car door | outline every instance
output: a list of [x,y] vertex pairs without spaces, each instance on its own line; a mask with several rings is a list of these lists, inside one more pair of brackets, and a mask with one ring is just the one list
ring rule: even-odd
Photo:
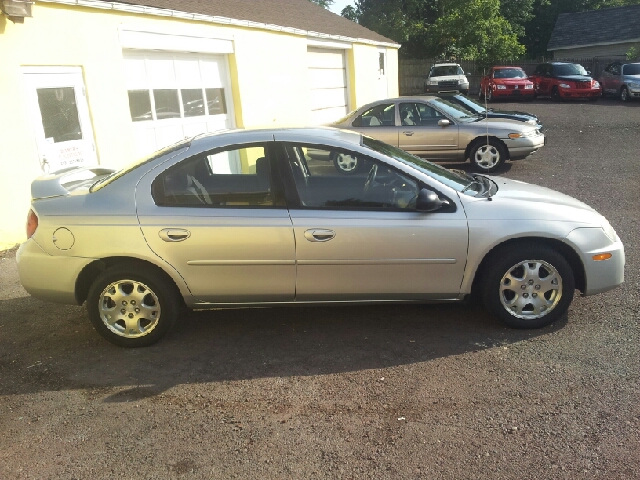
[[396,107],[394,102],[382,102],[374,105],[367,109],[353,120],[351,128],[366,135],[395,146],[398,146],[398,130],[396,119]]
[[[426,103],[418,101],[411,101],[398,103],[401,126],[399,134],[399,147],[413,154],[435,160],[443,160],[455,157],[458,149],[458,125],[436,109]],[[441,120],[448,120],[448,125],[441,125]]]
[[551,65],[547,64],[541,65],[539,80],[539,93],[545,95],[549,94],[551,90],[552,78],[552,72]]
[[142,179],[136,190],[137,213],[142,232],[151,250],[183,277],[193,296],[202,302],[220,303],[293,301],[295,292],[295,248],[292,224],[284,202],[276,167],[269,156],[274,143],[272,135],[261,135],[272,140],[200,153],[148,174]]
[[360,158],[368,167],[364,172],[347,176],[313,163],[306,149],[330,148],[294,143],[282,143],[282,170],[289,169],[287,197],[296,241],[297,282],[296,301],[423,300],[433,298],[453,298],[458,295],[465,265],[468,239],[467,221],[462,208],[451,208],[443,212],[423,213],[416,211],[415,202],[421,184],[418,180],[380,161],[352,151],[343,152]]
[[601,75],[600,81],[603,92],[607,92],[608,93],[610,89],[611,77],[611,69],[613,64],[609,64],[603,71]]
[[615,94],[619,93],[623,82],[622,81],[621,72],[622,74],[622,66],[619,64],[613,64],[610,69],[611,74],[608,80],[608,88],[611,93]]

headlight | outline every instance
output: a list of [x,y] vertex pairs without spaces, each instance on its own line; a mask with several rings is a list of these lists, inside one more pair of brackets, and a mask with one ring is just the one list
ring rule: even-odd
[[512,133],[508,134],[508,137],[512,139],[521,138],[533,137],[538,135],[539,131],[537,129],[533,129],[525,132],[517,133]]
[[600,86],[599,82],[598,81],[594,81],[592,87],[595,88],[599,88]]
[[525,89],[533,89],[534,87],[534,85],[532,84],[526,84],[525,87]]
[[640,88],[640,83],[632,82],[628,82],[628,84],[627,85],[632,88]]
[[496,89],[503,90],[507,89],[506,88],[506,86],[504,85],[495,85]]
[[572,87],[568,84],[564,83],[560,83],[559,86],[560,88],[569,89]]

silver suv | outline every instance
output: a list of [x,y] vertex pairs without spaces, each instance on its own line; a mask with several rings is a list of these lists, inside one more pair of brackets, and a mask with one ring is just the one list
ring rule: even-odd
[[425,93],[459,92],[467,95],[469,90],[469,83],[461,66],[455,63],[437,63],[431,67],[428,77],[425,83],[424,90]]
[[602,87],[602,95],[605,96],[608,94],[618,96],[622,101],[626,101],[632,98],[640,98],[640,63],[630,63],[614,62],[607,66],[601,75],[600,79],[600,83]]

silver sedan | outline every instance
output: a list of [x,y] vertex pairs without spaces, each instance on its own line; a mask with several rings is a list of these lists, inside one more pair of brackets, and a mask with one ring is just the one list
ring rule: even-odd
[[[582,202],[552,190],[504,178],[456,173],[361,134],[332,128],[229,131],[188,139],[118,171],[102,169],[71,169],[37,179],[32,184],[32,204],[28,216],[27,239],[16,254],[21,282],[31,295],[47,301],[86,305],[89,318],[97,332],[113,343],[125,347],[147,346],[159,340],[178,319],[180,308],[205,309],[250,306],[462,301],[476,291],[488,309],[506,324],[518,328],[541,328],[565,314],[577,288],[586,296],[612,289],[623,282],[624,248],[608,220]],[[343,155],[367,167],[352,175],[342,175],[323,159]]]
[[[507,119],[486,118],[480,114],[474,114],[447,97],[419,96],[380,100],[361,107],[331,125],[336,128],[351,129],[398,147],[415,155],[437,162],[465,161],[469,159],[477,171],[484,173],[495,172],[507,159],[514,160],[525,158],[545,145],[545,137],[538,126]],[[355,172],[360,167],[336,157],[334,161],[336,168],[345,173]]]

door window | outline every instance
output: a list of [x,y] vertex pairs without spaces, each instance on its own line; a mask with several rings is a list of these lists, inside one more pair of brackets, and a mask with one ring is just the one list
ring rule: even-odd
[[395,126],[395,104],[379,104],[369,109],[355,119],[352,126],[361,127],[392,126]]
[[75,91],[73,87],[63,87],[61,88],[41,88],[37,89],[38,102],[41,114],[45,137],[49,141],[55,143],[63,142],[73,140],[81,140],[82,136],[75,96]]
[[401,103],[400,106],[401,122],[403,126],[433,126],[437,125],[439,120],[446,118],[443,114],[430,106],[423,103]]
[[[302,207],[331,209],[390,210],[410,211],[414,210],[419,189],[417,181],[379,161],[353,152],[339,151],[293,144],[286,144],[285,149]],[[355,174],[347,175],[334,168],[332,163],[327,161],[339,154],[348,155],[362,165]]]
[[259,145],[219,151],[206,152],[188,159],[162,173],[152,184],[152,195],[157,205],[177,207],[246,207],[253,208],[274,206],[274,200],[270,165],[266,157],[265,146]]

